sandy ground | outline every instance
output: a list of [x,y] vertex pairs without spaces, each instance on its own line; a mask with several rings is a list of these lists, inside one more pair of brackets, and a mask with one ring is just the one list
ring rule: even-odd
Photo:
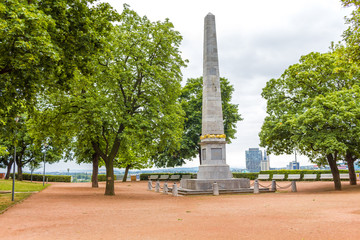
[[[297,184],[298,193],[284,192],[255,194],[240,194],[213,196],[195,196],[175,197],[152,191],[147,191],[147,182],[132,182],[122,183],[118,182],[116,186],[116,196],[104,196],[104,184],[100,184],[100,189],[92,189],[89,183],[56,183],[40,193],[33,194],[30,198],[10,209],[0,216],[0,239],[143,239],[285,239],[357,239],[360,235],[360,186],[349,186],[349,182],[343,182],[343,191],[333,191],[333,182],[301,182]],[[288,185],[288,182],[283,182],[279,185]]]

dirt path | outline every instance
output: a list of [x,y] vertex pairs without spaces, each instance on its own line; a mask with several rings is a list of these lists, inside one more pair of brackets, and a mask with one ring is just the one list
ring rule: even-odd
[[148,191],[146,182],[116,183],[116,196],[104,196],[104,187],[102,183],[99,189],[92,189],[89,183],[58,183],[39,193],[33,195],[22,203],[13,207],[0,216],[0,239],[142,239],[271,239],[335,239],[355,239],[359,237],[360,231],[360,186],[349,186],[347,182],[342,183],[344,190],[340,192],[333,191],[333,184],[329,182],[304,182],[298,183],[298,193],[284,192],[280,193],[252,194],[209,196],[196,196],[176,197]]

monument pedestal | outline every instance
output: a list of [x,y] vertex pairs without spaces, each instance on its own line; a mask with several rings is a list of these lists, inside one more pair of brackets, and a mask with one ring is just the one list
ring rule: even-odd
[[237,179],[231,178],[233,179],[216,179],[208,180],[210,179],[203,180],[205,179],[181,179],[180,184],[181,190],[203,191],[212,191],[213,187],[213,183],[217,182],[220,191],[223,190],[234,190],[249,189],[250,187],[250,181],[249,179],[241,178]]

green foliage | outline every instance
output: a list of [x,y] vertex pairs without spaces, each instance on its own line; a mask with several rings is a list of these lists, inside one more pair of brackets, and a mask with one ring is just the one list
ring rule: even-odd
[[[186,85],[182,89],[180,100],[182,108],[185,112],[185,120],[181,142],[180,149],[173,152],[170,152],[165,149],[163,152],[159,151],[156,155],[156,160],[155,165],[158,167],[169,167],[180,166],[185,163],[185,160],[191,160],[198,155],[200,150],[199,143],[201,134],[202,106],[202,91],[203,89],[202,84],[203,80],[202,77],[196,78],[187,79]],[[220,82],[224,123],[224,131],[226,135],[226,139],[228,143],[231,143],[231,139],[235,139],[236,127],[236,123],[242,120],[241,116],[238,112],[238,105],[231,103],[232,96],[234,89],[227,78],[220,78]]]
[[[106,174],[99,174],[98,176],[98,180],[99,182],[104,181],[106,181]],[[114,175],[114,180],[116,180],[116,175]]]
[[47,89],[68,89],[68,85],[79,71],[85,76],[92,72],[92,67],[88,65],[92,55],[102,50],[105,43],[104,37],[112,26],[111,21],[116,20],[117,15],[107,3],[95,4],[93,0],[76,1],[64,0],[25,1],[9,0],[0,3],[0,87],[1,91],[0,108],[0,124],[7,117],[13,118],[19,113],[19,109],[24,106],[28,111],[32,110],[41,92]]
[[351,160],[358,156],[360,130],[359,126],[360,100],[359,82],[360,72],[359,67],[348,59],[346,49],[342,46],[335,46],[330,53],[311,53],[300,58],[300,63],[290,66],[279,79],[271,79],[263,90],[262,95],[267,101],[267,115],[259,135],[261,146],[267,147],[269,153],[281,154],[285,153],[290,154],[295,149],[307,156],[311,161],[320,165],[328,163],[334,176],[335,189],[340,190],[341,184],[336,163],[339,160],[344,159],[347,154]]
[[[48,180],[48,182],[71,182],[71,176],[65,175],[45,175],[45,182],[47,178]],[[32,174],[32,180],[35,181],[43,181],[43,175],[41,174]],[[23,180],[31,180],[31,174],[27,173],[23,173]],[[17,172],[16,174],[15,173],[17,179]],[[12,175],[11,176],[12,178]]]
[[234,178],[246,178],[252,180],[253,180],[257,179],[258,175],[258,173],[243,173],[236,172],[232,173]]
[[[135,168],[152,165],[147,160],[158,150],[167,147],[171,150],[178,148],[183,120],[183,112],[178,101],[181,88],[181,69],[185,64],[180,55],[179,46],[182,38],[178,32],[173,29],[173,25],[167,19],[163,22],[151,22],[145,17],[141,17],[125,5],[124,10],[121,14],[118,23],[106,37],[108,44],[104,51],[93,56],[92,60],[93,74],[86,78],[80,73],[75,73],[75,77],[69,84],[69,91],[52,91],[45,96],[34,119],[38,126],[49,130],[52,136],[57,136],[57,140],[69,146],[68,158],[76,157],[79,162],[87,161],[95,153],[101,157],[107,170],[107,175],[106,194],[113,195],[113,165],[122,166],[130,164]],[[32,133],[40,138],[37,128],[33,128]]]

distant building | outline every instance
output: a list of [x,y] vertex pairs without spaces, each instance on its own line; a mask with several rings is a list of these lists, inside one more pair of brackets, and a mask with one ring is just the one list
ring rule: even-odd
[[293,161],[289,163],[289,169],[292,170],[296,170],[300,169],[300,167],[299,162],[295,161]]
[[264,152],[263,161],[262,159],[260,166],[261,164],[261,171],[266,171],[270,170],[270,164],[269,155],[268,157],[267,153],[265,149]]
[[248,148],[250,149],[245,151],[246,159],[246,167],[249,172],[259,172],[261,169],[261,162],[263,158],[262,157],[262,151],[257,148]]

